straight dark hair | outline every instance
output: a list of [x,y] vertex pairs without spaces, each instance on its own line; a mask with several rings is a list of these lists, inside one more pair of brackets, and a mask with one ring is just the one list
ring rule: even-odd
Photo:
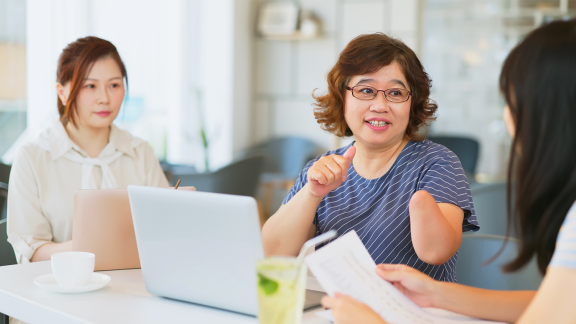
[[[510,109],[515,126],[515,134],[511,149],[508,174],[508,230],[515,228],[520,240],[518,257],[503,267],[505,271],[521,270],[535,255],[540,272],[544,274],[554,252],[558,233],[568,211],[576,199],[576,20],[552,22],[533,31],[510,54],[505,61],[500,78],[500,88]],[[511,196],[512,190],[516,194],[513,207]]]

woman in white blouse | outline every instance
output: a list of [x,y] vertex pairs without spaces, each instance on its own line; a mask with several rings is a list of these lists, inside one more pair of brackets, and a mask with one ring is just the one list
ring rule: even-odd
[[22,147],[14,160],[10,177],[8,201],[8,240],[13,246],[18,263],[48,260],[53,253],[71,250],[73,207],[74,192],[79,189],[125,188],[129,185],[168,187],[168,182],[150,146],[144,141],[112,125],[120,109],[125,93],[126,69],[114,45],[105,40],[94,37],[86,37],[69,44],[60,55],[57,71],[57,89],[60,120],[41,134],[37,140]]

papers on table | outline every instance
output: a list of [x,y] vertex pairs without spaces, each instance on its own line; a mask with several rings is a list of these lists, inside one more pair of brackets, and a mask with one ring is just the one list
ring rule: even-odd
[[[361,241],[355,231],[351,231],[314,253],[306,257],[306,262],[309,268],[325,291],[331,296],[338,292],[348,295],[368,305],[390,324],[455,324],[459,323],[472,324],[497,323],[469,318],[463,318],[459,315],[434,315],[421,308],[410,300],[388,282],[380,278],[376,273],[376,265]],[[327,317],[330,315],[325,313],[320,316]]]

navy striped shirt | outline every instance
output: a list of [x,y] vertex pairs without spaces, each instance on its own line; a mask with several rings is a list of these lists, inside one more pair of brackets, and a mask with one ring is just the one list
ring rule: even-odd
[[[314,222],[317,228],[317,236],[334,228],[341,235],[351,230],[355,230],[376,263],[399,263],[408,265],[419,270],[437,280],[456,282],[456,272],[455,265],[458,253],[442,265],[430,265],[419,259],[415,252],[411,239],[409,212],[409,202],[415,191],[424,190],[431,194],[438,203],[449,203],[457,205],[464,210],[463,231],[477,231],[479,228],[468,183],[460,162],[456,155],[445,147],[427,140],[422,141],[410,141],[404,148],[388,172],[379,178],[368,180],[357,174],[351,163],[346,181],[340,186],[325,196],[318,207]],[[307,182],[307,171],[320,157],[333,154],[343,155],[351,145],[321,155],[308,163],[285,199],[283,204],[287,203]]]

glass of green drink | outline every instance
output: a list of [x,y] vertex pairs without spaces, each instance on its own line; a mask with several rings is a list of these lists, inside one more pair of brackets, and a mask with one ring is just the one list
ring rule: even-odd
[[305,293],[306,277],[307,268],[304,262],[298,265],[295,257],[271,257],[258,261],[256,265],[258,288],[259,313],[258,318],[261,324],[299,324],[302,317]]

